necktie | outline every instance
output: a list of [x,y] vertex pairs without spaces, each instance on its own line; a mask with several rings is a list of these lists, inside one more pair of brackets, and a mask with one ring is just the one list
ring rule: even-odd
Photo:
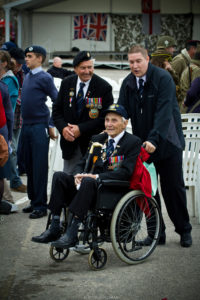
[[77,96],[77,113],[79,117],[80,115],[80,114],[83,108],[85,103],[84,98],[84,94],[83,89],[85,85],[86,84],[82,82],[81,81],[80,86]]
[[143,91],[144,89],[143,81],[144,83],[144,81],[141,77],[139,80],[139,91],[138,89],[140,98],[142,98]]
[[114,150],[114,144],[113,146],[114,142],[114,139],[110,139],[108,142],[108,145],[106,151],[106,155],[108,159],[112,154]]

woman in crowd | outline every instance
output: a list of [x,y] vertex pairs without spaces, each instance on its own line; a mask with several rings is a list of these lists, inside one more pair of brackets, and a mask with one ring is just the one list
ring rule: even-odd
[[[19,86],[18,81],[13,72],[15,67],[14,63],[11,61],[11,57],[8,51],[2,50],[0,50],[0,79],[7,85],[11,103],[13,112],[14,113],[16,106],[19,90]],[[10,188],[7,183],[8,182],[4,180],[4,199],[5,199],[13,203],[14,202],[13,197],[11,193]],[[10,179],[11,177],[11,167],[10,157],[4,168],[6,169],[6,177],[4,178]],[[11,141],[10,139],[9,145],[9,149],[10,155],[12,151],[11,146]]]
[[[13,118],[13,113],[11,104],[10,100],[7,86],[0,80],[0,103],[1,101],[0,111],[1,121],[3,116],[4,118],[5,116],[5,122],[1,124],[0,133],[5,139],[8,144],[11,140],[12,138]],[[2,201],[3,192],[4,188],[4,181],[3,179],[7,177],[9,174],[8,175],[8,170],[6,167],[7,162],[3,167],[0,167],[0,213],[3,214],[7,214],[16,207],[14,207],[14,206],[5,201]]]

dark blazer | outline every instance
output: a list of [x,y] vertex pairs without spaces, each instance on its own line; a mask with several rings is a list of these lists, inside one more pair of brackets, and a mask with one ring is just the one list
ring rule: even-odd
[[[74,150],[76,149],[77,145],[79,145],[83,155],[85,154],[90,140],[92,135],[100,133],[104,128],[104,118],[103,113],[113,102],[112,89],[111,85],[97,75],[93,74],[92,78],[89,85],[88,90],[86,94],[86,98],[102,98],[102,108],[98,110],[99,114],[97,118],[93,119],[89,116],[90,109],[85,106],[79,118],[77,115],[76,110],[76,86],[78,77],[77,75],[73,75],[66,78],[62,81],[58,97],[53,106],[53,110],[52,114],[54,123],[61,135],[61,147],[64,160],[65,159],[69,159],[73,157]],[[82,135],[73,142],[69,142],[64,139],[62,135],[62,129],[68,125],[68,123],[74,124],[78,125]]]
[[[97,135],[92,137],[91,142],[91,146],[93,142],[97,142],[104,145],[103,150],[97,146],[97,151],[93,154],[98,156],[98,158],[94,165],[93,174],[99,174],[99,177],[102,181],[103,179],[129,180],[133,172],[136,162],[138,156],[140,152],[141,146],[141,142],[140,138],[139,138],[134,135],[125,132],[124,136],[120,139],[112,155],[112,157],[120,160],[115,164],[110,164],[107,159],[103,159],[105,158],[104,154],[105,152],[108,139],[108,135],[105,133]],[[82,160],[77,164],[75,173],[81,173],[85,171],[84,169],[88,159],[90,147]],[[124,159],[121,160],[119,159],[120,157]],[[93,163],[89,165],[91,167]]]
[[148,69],[146,75],[146,82],[144,86],[143,99],[139,98],[135,75],[134,76],[131,72],[123,81],[120,91],[118,103],[125,107],[130,117],[134,134],[138,136],[142,139],[142,142],[148,141],[156,146],[156,151],[151,157],[152,160],[159,160],[171,156],[177,151],[181,151],[184,147],[184,139],[182,131],[180,112],[177,102],[176,95],[176,88],[172,77],[168,72],[149,63]]
[[54,77],[62,79],[73,74],[74,74],[74,72],[66,69],[64,68],[60,68],[53,66],[46,71],[52,75],[52,77]]

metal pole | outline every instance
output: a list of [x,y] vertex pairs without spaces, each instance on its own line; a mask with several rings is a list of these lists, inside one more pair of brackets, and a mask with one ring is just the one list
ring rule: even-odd
[[10,8],[4,8],[5,12],[5,42],[6,42],[10,41]]
[[19,12],[17,17],[18,21],[17,34],[17,43],[19,47],[22,47],[22,17],[21,12]]

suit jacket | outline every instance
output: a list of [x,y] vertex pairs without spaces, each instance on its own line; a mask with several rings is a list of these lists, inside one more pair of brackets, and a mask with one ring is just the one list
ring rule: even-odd
[[180,151],[184,148],[184,138],[182,129],[180,113],[176,97],[176,88],[172,77],[168,72],[149,63],[148,69],[146,75],[146,82],[144,86],[143,97],[142,101],[139,97],[135,77],[131,72],[123,81],[120,91],[118,103],[124,106],[128,113],[132,126],[134,134],[140,137],[142,141],[149,141],[156,146],[156,151],[152,154],[150,159],[154,161],[164,159],[169,157]]
[[[104,128],[104,116],[103,112],[113,103],[112,89],[111,85],[97,75],[93,74],[92,78],[89,85],[88,90],[86,94],[86,98],[102,98],[102,108],[99,108],[98,111],[99,115],[93,119],[89,116],[90,109],[85,106],[80,115],[80,117],[77,116],[76,107],[77,102],[76,95],[76,86],[78,77],[77,75],[73,75],[66,78],[62,81],[59,93],[56,101],[53,106],[53,110],[52,114],[54,123],[61,135],[61,147],[64,160],[65,159],[69,159],[73,157],[73,153],[79,144],[81,151],[83,155],[86,153],[88,145],[92,135],[100,133]],[[73,142],[69,142],[64,139],[62,135],[62,131],[64,127],[66,127],[69,123],[78,125],[82,135]]]
[[[126,132],[123,136],[119,141],[109,161],[114,161],[114,163],[110,163],[106,158],[104,154],[106,153],[106,147],[108,139],[108,135],[105,133],[97,135],[92,137],[91,144],[97,142],[103,145],[102,149],[97,146],[97,152],[94,152],[91,162],[90,167],[92,167],[94,174],[99,174],[99,177],[102,181],[103,179],[120,180],[129,180],[133,172],[136,162],[138,156],[140,152],[141,146],[141,139],[133,135]],[[83,159],[77,164],[75,173],[80,173],[84,172],[85,167],[88,161],[90,146],[87,152]],[[98,155],[98,158],[93,165],[93,157]]]

